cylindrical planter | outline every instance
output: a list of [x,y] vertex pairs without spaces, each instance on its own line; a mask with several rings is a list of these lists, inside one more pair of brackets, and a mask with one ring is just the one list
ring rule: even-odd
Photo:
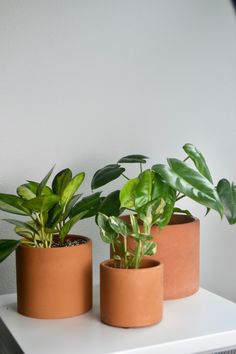
[[[164,300],[186,297],[193,294],[199,290],[199,269],[200,225],[199,220],[186,215],[175,214],[168,225],[161,229],[156,226],[153,226],[151,232],[155,242],[157,242],[157,253],[149,258],[159,260],[164,266]],[[134,241],[130,238],[128,238],[128,248],[132,247]],[[130,219],[128,215],[127,215],[122,217],[129,222]]]
[[92,306],[92,242],[89,238],[81,236],[69,235],[70,240],[82,239],[87,242],[76,246],[48,248],[32,248],[21,246],[17,248],[16,253],[17,296],[17,306],[18,312],[26,316],[45,319],[52,319],[76,316],[88,311]]
[[145,259],[142,263],[141,268],[137,269],[126,269],[114,268],[112,260],[103,261],[100,265],[100,301],[101,321],[112,326],[123,327],[140,327],[152,325],[161,321],[163,314],[163,265],[158,261],[150,259]]

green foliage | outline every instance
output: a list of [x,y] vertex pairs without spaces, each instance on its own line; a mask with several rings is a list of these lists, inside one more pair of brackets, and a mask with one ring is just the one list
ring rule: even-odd
[[[113,251],[115,252],[114,259],[116,267],[123,268],[139,268],[141,262],[145,256],[150,256],[156,253],[157,244],[153,241],[149,230],[141,232],[140,226],[138,222],[137,216],[130,215],[130,223],[126,221],[119,217],[110,216],[109,217],[101,213],[99,213],[97,218],[97,222],[100,229],[100,234],[103,241],[112,245]],[[127,240],[128,236],[134,240],[134,246],[128,250],[128,246]]]
[[20,241],[14,240],[7,240],[3,239],[1,240],[0,241],[0,263],[5,259],[17,248],[20,243]]
[[59,234],[59,240],[63,246],[65,238],[72,228],[80,219],[96,215],[101,202],[100,193],[96,193],[79,201],[81,194],[76,194],[84,179],[85,175],[82,171],[73,177],[71,172],[68,168],[61,171],[55,176],[51,186],[46,185],[53,171],[53,167],[42,180],[40,183],[33,181],[29,181],[17,188],[17,195],[0,193],[0,210],[13,214],[17,214],[23,216],[28,216],[29,220],[7,219],[3,219],[15,226],[15,232],[23,238],[19,241],[5,240],[0,242],[0,262],[21,243],[30,247],[52,247],[54,242],[54,236]]
[[236,186],[234,183],[230,183],[227,179],[222,179],[218,182],[217,189],[219,196],[224,208],[224,213],[230,225],[231,224],[235,224],[236,222]]
[[98,170],[94,175],[92,180],[91,185],[92,190],[96,189],[114,180],[120,176],[125,170],[124,168],[117,164],[110,164],[101,169]]

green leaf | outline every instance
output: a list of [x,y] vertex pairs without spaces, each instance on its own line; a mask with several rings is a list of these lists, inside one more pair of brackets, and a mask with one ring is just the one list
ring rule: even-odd
[[101,203],[101,198],[100,196],[101,192],[98,192],[86,197],[85,197],[80,201],[72,208],[70,213],[70,217],[72,217],[82,212],[83,211],[87,211],[86,217],[96,215],[100,207]]
[[118,162],[119,163],[146,163],[146,159],[148,159],[148,157],[143,155],[135,154],[137,155],[129,155],[121,158]]
[[31,224],[19,221],[20,220],[10,219],[2,219],[7,222],[15,225],[20,227],[24,227],[26,229],[30,230],[32,232],[37,232],[37,231]]
[[173,210],[174,213],[178,213],[187,215],[191,217],[193,217],[193,215],[191,214],[189,210],[185,209],[180,209],[182,208],[175,207]]
[[27,183],[22,185],[17,188],[17,194],[24,199],[28,200],[32,199],[36,197],[36,193],[32,191],[32,188],[30,188],[30,183]]
[[140,174],[138,178],[138,183],[135,187],[134,193],[135,201],[135,206],[136,208],[140,208],[146,204],[151,201],[152,197],[153,174],[151,170],[146,170]]
[[99,212],[100,212],[108,216],[119,216],[121,211],[120,206],[120,200],[119,195],[120,197],[120,192],[121,191],[117,190],[108,195],[101,203],[99,210]]
[[142,249],[142,255],[145,256],[151,256],[155,254],[157,249],[157,245],[153,240],[152,242],[148,241],[150,242],[145,242]]
[[[36,198],[37,191],[39,184],[38,182],[28,180],[27,183],[22,185],[23,186],[26,186],[34,195]],[[41,195],[49,195],[53,194],[52,189],[48,186],[44,186],[41,192]],[[18,188],[22,187],[21,186],[19,187]]]
[[110,217],[109,218],[109,223],[112,229],[117,233],[125,237],[129,235],[132,231],[130,224],[129,224],[123,220],[118,217],[112,216]]
[[69,202],[78,189],[82,183],[85,177],[85,173],[83,172],[81,172],[74,176],[72,179],[65,188],[62,194],[61,199],[61,205],[64,206]]
[[2,210],[11,213],[21,215],[29,215],[29,212],[23,204],[23,203],[22,199],[14,195],[0,193],[0,210]]
[[122,167],[117,164],[110,164],[101,169],[97,170],[92,179],[91,186],[92,190],[96,189],[114,180],[120,176],[125,170],[126,169]]
[[208,207],[213,209],[219,212],[222,217],[223,213],[223,207],[214,186],[203,175],[189,167],[183,162],[179,160],[175,159],[168,159],[169,167],[165,165],[157,165],[153,166],[153,170],[160,174],[161,176],[171,187],[201,204]]
[[205,177],[212,183],[213,183],[213,181],[208,167],[206,161],[204,157],[200,151],[198,151],[194,145],[187,143],[189,144],[185,144],[183,147],[184,150],[194,163],[199,172]]
[[57,202],[48,212],[48,217],[45,226],[49,228],[55,227],[61,220],[62,222],[63,214],[63,209],[59,202]]
[[224,213],[230,225],[231,224],[235,224],[236,222],[236,186],[234,183],[230,183],[227,179],[222,179],[218,182],[217,189],[219,196],[224,208]]
[[41,195],[43,190],[47,183],[52,173],[55,166],[55,164],[51,169],[39,184],[37,188],[36,195],[39,196]]
[[130,220],[134,235],[135,234],[139,234],[140,232],[138,223],[137,219],[138,218],[134,216],[136,215],[131,214],[130,216]]
[[59,198],[57,195],[41,195],[43,196],[39,196],[30,200],[25,201],[24,204],[30,211],[35,212],[39,212],[41,213],[49,210],[58,202]]
[[114,243],[118,236],[116,232],[112,229],[109,223],[109,217],[101,213],[98,213],[97,218],[97,223],[100,229],[100,233],[101,239],[106,243],[115,245],[114,244]]
[[64,242],[65,238],[68,234],[73,226],[81,219],[83,218],[86,213],[86,211],[84,211],[79,214],[75,216],[65,223],[59,233],[60,234],[60,238],[62,245]]
[[52,188],[53,192],[61,197],[64,190],[71,180],[72,178],[72,173],[70,169],[68,168],[66,168],[58,173],[54,178],[52,184]]
[[81,198],[82,194],[76,194],[78,195],[74,195],[68,203],[67,203],[65,212],[63,216],[63,220],[67,220],[65,219],[69,216],[72,209],[78,200]]
[[120,203],[122,208],[133,208],[135,205],[135,196],[134,192],[136,187],[139,182],[139,179],[137,178],[132,178],[134,179],[130,179],[127,183],[125,183],[120,192]]
[[0,263],[10,255],[20,244],[20,240],[9,240],[3,239],[1,240],[0,241]]

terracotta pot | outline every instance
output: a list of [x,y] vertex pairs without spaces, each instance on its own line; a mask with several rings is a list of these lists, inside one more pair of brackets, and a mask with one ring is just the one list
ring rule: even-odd
[[122,269],[113,267],[113,260],[109,260],[105,261],[100,264],[100,301],[101,321],[112,326],[125,327],[140,327],[152,325],[161,321],[163,313],[163,265],[157,261],[149,259],[145,259],[142,264],[142,268],[136,269]]
[[26,316],[37,318],[52,319],[76,316],[88,311],[92,305],[92,241],[86,237],[80,236],[70,235],[69,238],[73,240],[80,238],[88,242],[76,246],[52,248],[32,248],[21,246],[17,248],[16,253],[17,296],[17,306],[18,312]]
[[[199,249],[200,245],[199,228],[200,223],[198,219],[190,217],[186,215],[179,215],[175,214],[172,218],[169,224],[161,230],[155,226],[152,227],[151,234],[158,245],[156,255],[149,257],[158,260],[164,264],[164,299],[177,299],[191,295],[198,291],[199,287]],[[129,238],[128,243],[128,248],[132,248],[133,240]],[[127,221],[129,221],[129,215],[122,217]]]

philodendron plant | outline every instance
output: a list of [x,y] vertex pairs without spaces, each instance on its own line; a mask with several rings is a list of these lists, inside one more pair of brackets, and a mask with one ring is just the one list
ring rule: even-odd
[[14,225],[16,234],[22,237],[20,240],[9,240],[4,239],[0,240],[0,262],[2,261],[21,244],[28,247],[35,247],[48,248],[56,246],[64,246],[66,243],[66,238],[72,227],[76,223],[81,219],[95,215],[98,211],[98,205],[100,205],[99,192],[79,200],[83,194],[76,194],[85,177],[85,172],[80,172],[73,177],[71,170],[67,168],[59,172],[54,178],[50,187],[47,183],[53,171],[53,167],[41,182],[29,181],[17,188],[17,195],[0,193],[0,210],[13,214],[19,215],[28,219],[22,221],[17,219],[3,219]]
[[[143,220],[140,216],[146,214],[148,218],[147,210],[158,208],[163,203],[163,211],[155,220],[154,224],[161,228],[169,223],[173,213],[183,213],[191,215],[190,211],[180,209],[175,205],[178,201],[186,196],[206,207],[208,213],[210,209],[216,210],[221,216],[225,215],[230,224],[236,223],[236,186],[225,179],[220,180],[216,186],[215,185],[205,159],[201,152],[196,149],[192,144],[186,144],[182,147],[187,155],[183,161],[175,158],[168,159],[168,165],[156,164],[150,169],[143,170],[143,166],[146,162],[148,158],[143,155],[130,155],[122,158],[115,164],[110,164],[99,170],[94,174],[91,185],[93,190],[98,188],[122,176],[127,180],[121,189],[111,193],[106,199],[106,205],[107,215],[112,216],[118,216],[125,210],[129,210],[135,213]],[[122,164],[137,163],[140,165],[140,172],[137,177],[129,179],[125,173],[125,169]],[[192,160],[194,167],[190,167],[187,160]]]

